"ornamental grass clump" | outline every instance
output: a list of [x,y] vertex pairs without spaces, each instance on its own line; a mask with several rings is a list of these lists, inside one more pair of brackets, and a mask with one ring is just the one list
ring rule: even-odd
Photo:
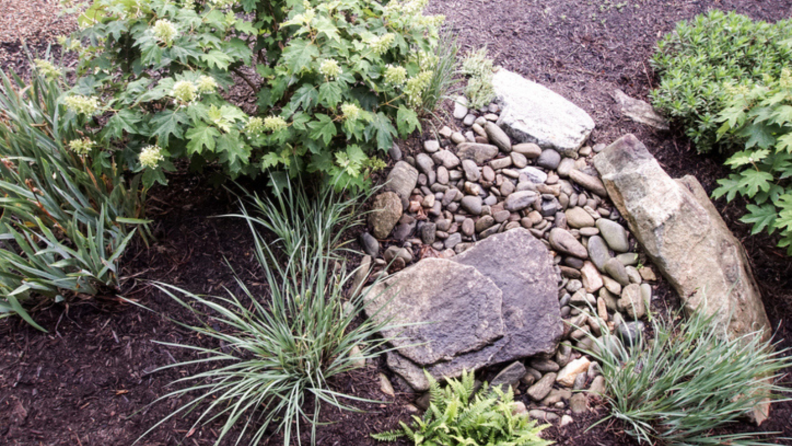
[[431,403],[422,419],[414,415],[412,427],[400,421],[401,429],[370,435],[375,439],[381,441],[395,441],[401,438],[407,438],[416,446],[547,446],[553,443],[541,438],[540,433],[550,425],[538,426],[535,420],[530,419],[526,414],[514,414],[514,394],[510,385],[506,391],[497,386],[490,389],[486,383],[476,393],[474,374],[463,372],[461,379],[449,379],[446,387],[442,388],[432,376],[425,372],[430,384]]
[[381,330],[394,327],[358,318],[365,305],[366,291],[354,290],[352,299],[344,303],[341,296],[356,271],[348,271],[341,255],[346,248],[341,240],[343,232],[358,223],[353,211],[358,198],[340,199],[328,184],[314,198],[282,177],[275,185],[275,199],[251,197],[257,216],[249,214],[243,205],[240,217],[247,221],[254,238],[254,251],[262,270],[269,293],[265,296],[255,294],[238,278],[238,293],[227,290],[223,297],[204,297],[164,284],[157,285],[163,292],[196,314],[203,324],[186,327],[200,335],[215,340],[218,348],[162,343],[167,346],[187,349],[198,354],[195,359],[163,367],[159,370],[199,365],[208,369],[173,382],[179,388],[157,400],[188,396],[191,400],[157,424],[200,407],[202,412],[193,426],[224,418],[216,441],[217,445],[234,429],[238,429],[238,442],[251,445],[263,444],[274,433],[282,433],[285,445],[300,441],[301,433],[310,430],[313,445],[321,409],[327,406],[352,410],[350,402],[366,400],[333,391],[328,381],[355,368],[357,362],[378,356],[388,340],[374,337]]
[[600,363],[607,386],[606,397],[612,412],[597,424],[613,419],[621,421],[627,433],[643,444],[678,445],[769,445],[758,437],[768,433],[717,433],[717,429],[726,427],[751,413],[765,399],[778,400],[791,391],[776,384],[785,369],[792,365],[788,350],[774,351],[774,345],[761,339],[764,332],[751,333],[734,339],[728,338],[723,325],[714,323],[714,316],[708,316],[702,311],[696,311],[686,319],[676,322],[651,319],[655,338],[647,342],[641,339],[636,346],[628,349],[611,337],[593,338],[595,347],[590,353]]
[[51,62],[36,64],[44,72],[32,71],[29,85],[13,74],[0,73],[0,212],[0,318],[16,314],[38,329],[44,330],[29,313],[30,308],[109,292],[115,295],[119,286],[119,260],[137,230],[136,225],[144,225],[139,177],[126,178],[117,170],[110,150],[102,152],[95,142],[78,131],[85,123],[68,112],[68,107],[77,107],[92,115],[96,103],[84,98],[65,104],[59,101],[63,92]]

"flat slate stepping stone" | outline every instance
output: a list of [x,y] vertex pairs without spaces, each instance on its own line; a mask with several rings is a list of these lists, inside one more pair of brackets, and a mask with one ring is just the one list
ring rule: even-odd
[[[421,369],[425,369],[436,378],[459,376],[463,370],[471,371],[497,363],[507,362],[539,354],[552,354],[564,332],[557,297],[558,278],[547,248],[527,230],[518,228],[490,236],[451,260],[428,258],[394,276],[385,284],[380,284],[367,295],[375,301],[365,309],[370,318],[388,300],[392,299],[383,316],[392,315],[402,322],[436,322],[409,327],[400,340],[393,342],[399,353],[389,354],[388,365],[419,391],[426,385]],[[482,345],[481,341],[496,331],[485,328],[485,324],[495,325],[502,321],[500,336]],[[489,284],[493,284],[500,294],[493,293]],[[417,342],[427,342],[422,346],[411,346]],[[459,268],[452,268],[446,263],[455,263]],[[388,283],[394,286],[386,290]]]
[[394,337],[392,344],[399,348],[399,353],[416,364],[424,366],[450,359],[459,354],[480,349],[503,336],[504,323],[501,314],[502,292],[493,282],[473,267],[441,258],[427,258],[386,281],[369,289],[365,299],[369,302],[365,309],[369,318],[378,322],[392,319],[393,324],[412,324],[430,321],[434,322],[386,330],[382,334],[386,337]]

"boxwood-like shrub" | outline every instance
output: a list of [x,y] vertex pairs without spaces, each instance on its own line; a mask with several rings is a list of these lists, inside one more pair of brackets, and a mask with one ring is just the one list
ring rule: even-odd
[[651,63],[661,78],[660,86],[651,93],[653,105],[681,124],[699,152],[708,152],[715,148],[731,150],[735,142],[728,137],[718,140],[717,130],[720,126],[717,116],[725,107],[730,95],[726,85],[748,85],[767,76],[779,77],[782,68],[792,63],[792,20],[783,20],[773,24],[761,21],[753,21],[748,17],[731,12],[727,14],[717,9],[688,21],[679,22],[674,32],[668,34],[659,43]]

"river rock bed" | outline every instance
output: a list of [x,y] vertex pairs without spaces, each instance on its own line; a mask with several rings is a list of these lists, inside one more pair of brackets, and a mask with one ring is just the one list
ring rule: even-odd
[[[372,265],[373,275],[383,271],[395,273],[425,258],[453,259],[489,237],[520,227],[546,246],[557,281],[558,310],[564,326],[559,340],[549,352],[514,361],[477,364],[476,369],[486,369],[488,378],[494,385],[513,385],[517,394],[527,394],[529,404],[523,408],[533,417],[552,422],[587,410],[586,395],[572,392],[587,389],[595,393],[604,393],[604,380],[595,361],[572,348],[589,349],[593,344],[589,336],[618,336],[625,345],[634,345],[643,334],[645,316],[652,298],[655,273],[636,249],[636,244],[615,207],[607,199],[607,192],[590,159],[605,147],[602,143],[590,147],[577,132],[581,147],[570,147],[568,141],[564,147],[553,147],[521,132],[512,131],[502,118],[501,104],[513,104],[500,93],[497,101],[482,110],[469,110],[461,97],[454,108],[454,122],[440,128],[435,138],[423,141],[421,152],[403,157],[397,146],[390,153],[397,162],[389,174],[383,192],[375,197],[368,223],[371,231],[361,235],[361,243],[367,254],[363,264]],[[387,359],[398,381],[405,380],[417,391],[426,390],[402,366],[411,360],[396,354]],[[484,348],[480,339],[475,339],[480,345],[455,347],[467,353]],[[432,314],[417,312],[409,322],[432,319]],[[446,280],[424,274],[423,280]],[[425,394],[416,404],[427,403]]]

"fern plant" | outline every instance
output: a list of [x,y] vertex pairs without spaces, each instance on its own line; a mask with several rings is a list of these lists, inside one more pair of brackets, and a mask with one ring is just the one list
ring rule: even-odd
[[400,421],[400,429],[371,435],[378,441],[394,441],[405,436],[417,446],[455,446],[459,445],[482,446],[545,446],[553,443],[543,439],[539,435],[548,425],[537,426],[536,422],[523,415],[514,414],[513,409],[514,395],[510,386],[505,392],[499,387],[494,387],[490,390],[486,382],[479,392],[474,395],[475,385],[473,373],[463,373],[460,380],[450,379],[446,387],[442,388],[434,378],[427,373],[430,386],[431,403],[423,418],[413,416],[414,422],[412,426]]
[[728,88],[732,96],[728,107],[719,116],[718,121],[724,123],[719,130],[719,135],[731,135],[745,142],[745,149],[732,155],[726,162],[735,172],[727,178],[718,180],[720,186],[713,193],[714,198],[725,196],[731,202],[738,194],[752,201],[747,207],[748,213],[740,220],[753,225],[752,235],[764,230],[771,234],[779,231],[781,238],[777,246],[787,248],[787,254],[792,255],[792,72],[786,67],[777,78],[767,76],[762,83],[746,86]]

